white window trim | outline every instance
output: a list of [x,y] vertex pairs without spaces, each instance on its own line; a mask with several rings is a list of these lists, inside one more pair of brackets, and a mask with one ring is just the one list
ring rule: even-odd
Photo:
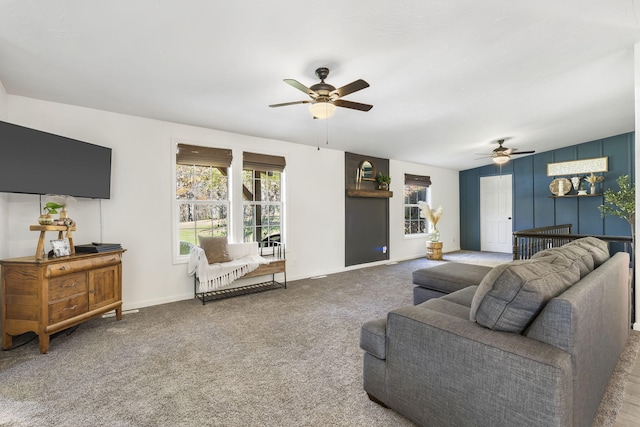
[[[418,204],[404,204],[404,189],[405,185],[403,182],[403,200],[402,207],[403,211],[402,218],[402,227],[403,235],[405,239],[419,238],[423,238],[429,236],[433,228],[432,224],[425,218],[427,232],[423,233],[416,233],[406,234],[404,231],[404,222],[405,220],[404,215],[404,211],[407,206],[418,206]],[[426,198],[427,198],[426,202],[431,206],[431,187],[427,185],[427,194]]]

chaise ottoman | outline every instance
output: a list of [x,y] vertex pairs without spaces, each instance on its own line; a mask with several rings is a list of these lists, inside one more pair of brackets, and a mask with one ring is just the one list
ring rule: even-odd
[[417,270],[412,273],[413,280],[413,284],[417,285],[414,289],[414,306],[432,298],[437,298],[467,287],[479,284],[492,267],[470,264],[450,262],[433,267],[425,268]]

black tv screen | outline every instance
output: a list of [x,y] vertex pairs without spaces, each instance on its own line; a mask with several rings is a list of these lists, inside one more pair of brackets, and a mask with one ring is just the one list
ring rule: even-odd
[[111,164],[112,149],[5,122],[0,121],[0,192],[65,195],[88,198],[110,199]]

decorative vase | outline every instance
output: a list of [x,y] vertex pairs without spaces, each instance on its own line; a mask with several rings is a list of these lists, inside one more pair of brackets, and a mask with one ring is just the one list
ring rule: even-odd
[[38,219],[38,223],[41,225],[52,225],[53,223],[53,219],[50,214],[41,214]]
[[558,184],[557,196],[561,197],[565,195],[568,190],[564,188],[564,181],[560,180]]
[[576,176],[577,177],[572,177],[571,180],[574,190],[578,191],[581,178]]
[[434,226],[433,230],[431,232],[429,237],[431,242],[436,242],[440,241],[440,234],[437,228]]
[[381,190],[386,190],[384,191],[388,190],[388,184],[384,182],[378,184],[378,189]]
[[596,188],[595,184],[592,184],[590,188],[590,194],[596,194]]

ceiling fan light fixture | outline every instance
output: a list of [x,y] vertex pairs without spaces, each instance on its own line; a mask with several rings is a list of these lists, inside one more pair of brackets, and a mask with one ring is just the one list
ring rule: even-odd
[[314,117],[320,119],[326,119],[332,116],[335,112],[336,107],[333,103],[324,101],[316,101],[310,105],[310,110],[313,116]]
[[505,164],[509,161],[510,157],[509,155],[503,154],[501,155],[497,155],[493,156],[493,162],[496,164],[501,165]]

